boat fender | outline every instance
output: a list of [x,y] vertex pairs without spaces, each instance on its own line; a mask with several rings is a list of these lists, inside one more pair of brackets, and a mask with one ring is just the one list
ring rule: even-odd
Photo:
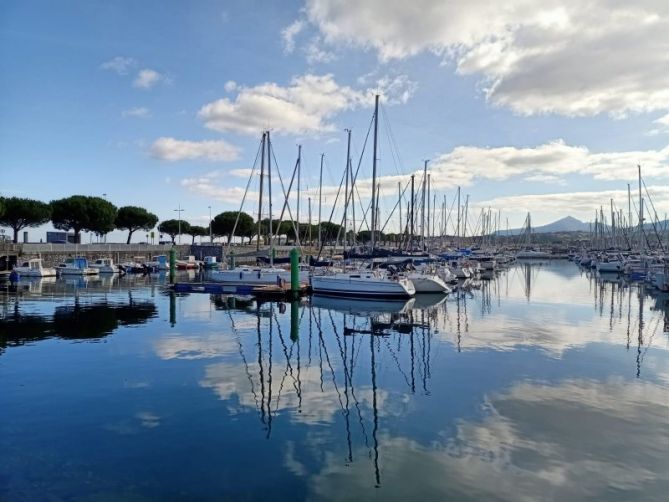
[[19,281],[20,277],[19,273],[14,270],[12,270],[9,275],[9,279],[10,283],[15,283]]
[[240,281],[243,277],[243,272],[240,272],[239,275]]

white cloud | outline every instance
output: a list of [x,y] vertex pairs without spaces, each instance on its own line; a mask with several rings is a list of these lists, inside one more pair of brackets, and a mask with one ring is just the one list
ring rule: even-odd
[[[180,181],[180,185],[189,191],[210,200],[215,200],[225,204],[240,204],[244,196],[245,191],[245,187],[225,187],[220,185],[217,180],[217,176],[203,175],[204,176],[184,178]],[[249,191],[247,194],[247,202],[251,203],[258,200],[258,192]]]
[[149,89],[153,87],[160,82],[169,82],[166,76],[154,70],[150,69],[143,69],[138,72],[137,76],[133,82],[133,86],[142,89]]
[[309,64],[328,63],[334,61],[337,57],[334,53],[324,48],[320,37],[317,36],[312,38],[304,49],[304,53],[307,61]]
[[[627,208],[628,190],[604,190],[602,191],[591,191],[539,194],[504,196],[480,202],[476,207],[493,207],[504,212],[513,213],[522,213],[533,212],[537,210],[541,211],[543,215],[562,216],[567,214],[585,219],[592,219],[595,211],[599,209],[601,205],[607,205],[612,198],[617,208]],[[662,219],[664,213],[669,211],[669,186],[648,186],[648,191],[651,195],[654,206]]]
[[551,113],[578,116],[608,113],[619,116],[627,113],[669,109],[669,77],[666,55],[669,51],[669,4],[663,0],[642,0],[632,3],[609,0],[595,0],[586,3],[576,0],[547,0],[539,3],[532,0],[445,2],[438,0],[416,0],[412,2],[372,0],[363,3],[352,0],[306,0],[305,12],[309,21],[318,28],[327,43],[338,46],[358,46],[376,51],[382,61],[408,57],[424,52],[431,52],[456,65],[458,73],[480,75],[487,98],[494,104],[508,107],[522,114]]
[[251,87],[234,87],[238,92],[234,100],[223,98],[205,105],[200,110],[198,115],[204,122],[206,127],[219,131],[231,131],[254,135],[267,128],[278,134],[314,135],[337,130],[336,126],[331,122],[332,118],[343,111],[372,106],[374,92],[383,92],[382,100],[390,105],[407,102],[415,90],[415,84],[404,75],[378,80],[375,89],[358,90],[348,86],[337,84],[332,74],[320,75],[307,74],[292,78],[290,85],[283,87],[275,83],[266,83]]
[[248,179],[251,175],[253,171],[251,168],[238,168],[236,169],[231,169],[227,171],[229,175],[246,179]]
[[136,61],[132,58],[122,57],[118,56],[110,60],[101,64],[100,68],[104,70],[113,71],[120,75],[124,75],[128,73],[129,69],[135,65]]
[[240,149],[223,140],[191,141],[183,140],[167,137],[161,137],[156,140],[151,147],[151,155],[155,158],[163,160],[172,161],[199,159],[210,161],[232,161],[239,158]]
[[147,118],[151,116],[151,113],[149,109],[145,107],[136,107],[122,111],[122,117],[128,117]]
[[559,185],[566,185],[566,181],[558,176],[549,174],[536,174],[534,175],[528,176],[524,178],[525,181]]
[[267,83],[252,87],[241,87],[235,99],[223,98],[203,106],[199,112],[200,117],[207,127],[219,131],[232,131],[248,134],[258,134],[262,129],[271,127],[274,132],[280,134],[312,134],[335,130],[335,126],[328,121],[337,113],[371,103],[364,93],[336,83],[332,75],[319,76],[308,74],[293,78],[289,86],[282,87],[274,83]]
[[236,82],[232,80],[230,80],[226,82],[224,86],[224,90],[227,92],[233,92],[238,89],[238,86]]
[[284,51],[287,53],[293,53],[295,46],[295,37],[303,30],[304,26],[304,22],[300,20],[296,20],[288,26],[282,30],[281,34],[283,43]]
[[654,124],[657,124],[657,127],[653,129],[648,132],[649,135],[657,135],[663,133],[669,134],[669,113],[653,121]]

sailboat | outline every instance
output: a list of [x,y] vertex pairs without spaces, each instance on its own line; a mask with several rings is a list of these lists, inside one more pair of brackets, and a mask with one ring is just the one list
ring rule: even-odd
[[550,258],[550,254],[542,251],[536,250],[531,247],[531,219],[529,211],[528,213],[525,222],[524,249],[517,252],[516,257],[518,259],[543,259]]
[[[272,153],[271,148],[270,131],[265,131],[262,136],[259,202],[258,219],[259,229],[262,213],[263,181],[267,178],[269,205],[269,237],[270,241],[269,266],[265,267],[253,266],[239,266],[224,270],[215,270],[210,273],[209,277],[212,281],[235,287],[237,293],[246,293],[256,287],[273,285],[282,286],[290,283],[290,270],[285,269],[274,266],[273,252],[274,246],[272,228],[272,179],[271,164]],[[300,277],[301,283],[308,279],[307,271],[300,271]],[[267,166],[267,174],[265,174],[265,161]]]
[[[317,295],[376,298],[408,298],[417,293],[414,285],[410,280],[397,274],[390,275],[384,270],[361,269],[352,271],[346,271],[326,272],[321,275],[313,275],[310,280],[313,293]],[[376,192],[378,128],[379,95],[375,95],[372,179],[371,225],[371,249],[374,250],[376,241],[377,221],[377,196]],[[350,151],[347,157],[347,170],[350,165]],[[346,198],[348,202],[348,193]]]

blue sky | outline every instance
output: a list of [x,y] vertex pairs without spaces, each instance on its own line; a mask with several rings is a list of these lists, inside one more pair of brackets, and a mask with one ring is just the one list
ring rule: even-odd
[[[458,185],[470,196],[473,219],[482,206],[498,209],[513,227],[521,224],[528,209],[538,225],[568,214],[588,220],[600,204],[626,207],[627,183],[635,181],[636,164],[640,162],[658,212],[669,211],[667,180],[669,112],[669,8],[660,1],[643,1],[631,7],[598,0],[585,8],[570,0],[547,2],[541,5],[515,0],[504,9],[478,1],[447,4],[433,0],[406,2],[308,0],[304,2],[216,1],[181,2],[79,1],[6,1],[0,6],[0,167],[3,177],[0,193],[49,200],[74,194],[104,195],[117,205],[143,205],[163,219],[174,217],[178,204],[185,208],[184,220],[207,225],[209,205],[214,213],[237,208],[264,128],[271,128],[281,175],[287,179],[295,161],[298,143],[303,145],[303,187],[316,190],[320,152],[326,155],[325,193],[330,203],[345,161],[345,128],[352,128],[354,151],[360,151],[371,115],[374,92],[383,94],[379,160],[383,221],[395,201],[398,180],[404,183],[429,158],[436,195],[450,202]],[[363,161],[360,188],[363,199],[367,192],[364,180],[372,176],[369,154]],[[394,162],[387,133],[391,128],[401,163]],[[302,200],[302,219],[306,218],[307,202]],[[254,214],[255,200],[244,208]]]

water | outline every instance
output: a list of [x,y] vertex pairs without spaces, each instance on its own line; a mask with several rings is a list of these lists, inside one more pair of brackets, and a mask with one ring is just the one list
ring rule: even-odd
[[669,489],[669,337],[664,332],[669,315],[667,299],[618,280],[599,281],[568,262],[533,265],[517,265],[477,288],[440,298],[420,298],[407,304],[318,299],[291,305],[198,294],[171,296],[161,288],[165,277],[62,282],[34,281],[21,294],[0,296],[0,500],[312,499],[339,500],[361,499],[665,500]]

